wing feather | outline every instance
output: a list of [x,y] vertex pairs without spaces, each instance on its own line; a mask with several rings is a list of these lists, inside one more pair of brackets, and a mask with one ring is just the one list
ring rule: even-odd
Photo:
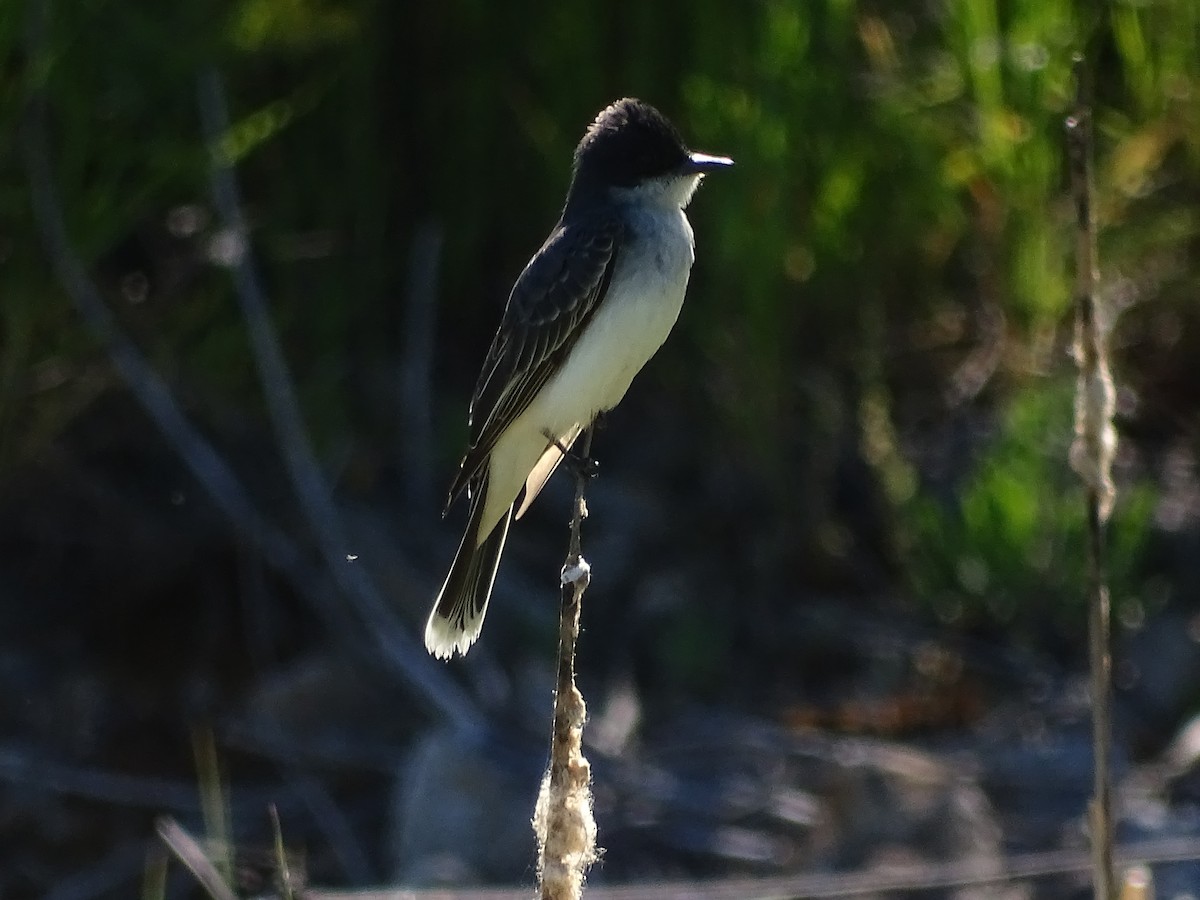
[[569,225],[560,224],[521,274],[511,292],[501,324],[489,350],[470,407],[469,446],[450,490],[448,505],[481,470],[500,435],[528,408],[529,404],[561,364],[608,288],[624,232],[618,218],[607,214]]

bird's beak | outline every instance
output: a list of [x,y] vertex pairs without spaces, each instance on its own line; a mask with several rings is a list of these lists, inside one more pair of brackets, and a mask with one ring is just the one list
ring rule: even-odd
[[722,156],[715,156],[702,153],[692,152],[684,164],[685,171],[690,174],[701,174],[733,166],[734,162],[731,158]]

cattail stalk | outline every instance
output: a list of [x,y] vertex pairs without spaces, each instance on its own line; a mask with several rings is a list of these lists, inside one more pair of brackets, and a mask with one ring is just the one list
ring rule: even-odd
[[1108,321],[1099,308],[1095,213],[1094,208],[1092,112],[1083,57],[1077,57],[1075,65],[1076,95],[1073,112],[1066,120],[1068,160],[1076,218],[1075,358],[1079,371],[1075,407],[1075,435],[1070,454],[1071,464],[1085,484],[1088,529],[1089,650],[1093,720],[1094,768],[1094,795],[1089,810],[1093,858],[1094,896],[1100,900],[1114,900],[1116,893],[1113,859],[1113,824],[1111,792],[1111,639],[1110,600],[1105,571],[1105,528],[1116,495],[1110,471],[1116,447],[1116,433],[1112,422],[1115,406],[1115,390],[1108,359]]
[[[590,567],[581,554],[581,524],[587,513],[585,497],[586,474],[580,466],[576,472],[576,489],[568,553],[561,576],[560,621],[557,679],[550,760],[539,794],[533,823],[539,846],[539,894],[542,900],[576,900],[581,896],[586,870],[596,858],[596,830],[590,786],[590,766],[582,752],[582,737],[586,716],[584,699],[575,684],[575,648],[578,632],[582,597],[590,582]],[[590,427],[582,436],[580,456],[586,461],[590,452],[592,433]]]

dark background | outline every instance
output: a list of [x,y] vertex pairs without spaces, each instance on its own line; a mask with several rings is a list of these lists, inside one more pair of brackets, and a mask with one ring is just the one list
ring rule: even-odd
[[[707,180],[690,209],[699,252],[680,324],[597,436],[584,549],[595,570],[582,617],[581,686],[592,705],[603,880],[870,867],[878,844],[845,825],[868,816],[917,818],[901,799],[869,815],[812,773],[845,757],[843,745],[926,754],[948,780],[975,778],[987,809],[987,854],[1079,846],[1088,785],[1084,499],[1066,460],[1072,425],[1072,223],[1063,150],[1074,51],[1087,49],[1094,79],[1101,273],[1118,389],[1118,502],[1107,534],[1117,653],[1119,775],[1157,772],[1147,789],[1165,818],[1151,837],[1192,832],[1189,743],[1176,739],[1197,707],[1200,333],[1200,10],[1189,0],[1071,4],[1029,0],[937,2],[398,3],[322,0],[151,3],[95,0],[0,8],[0,640],[0,895],[84,897],[157,890],[162,862],[151,832],[160,812],[261,856],[272,841],[266,806],[273,801],[315,884],[530,882],[531,842],[525,832],[550,712],[557,590],[572,485],[561,474],[512,532],[483,636],[465,662],[435,663],[419,645],[425,617],[460,534],[462,509],[438,516],[466,434],[466,404],[511,283],[558,216],[574,145],[599,108],[633,94],[662,108],[697,149],[734,156],[738,167]],[[802,788],[820,815],[744,811],[725,790],[731,772],[772,800]],[[246,242],[217,204],[225,164],[238,183]],[[922,860],[964,853],[917,834],[883,839]],[[647,765],[676,774],[676,789],[647,794]],[[287,369],[259,373],[274,339]],[[163,891],[183,896],[188,882],[173,869]],[[1079,891],[1079,880],[1029,890]]]

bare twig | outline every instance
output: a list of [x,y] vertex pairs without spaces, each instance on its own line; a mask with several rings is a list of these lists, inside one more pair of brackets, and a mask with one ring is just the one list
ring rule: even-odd
[[1071,449],[1071,463],[1085,483],[1088,526],[1089,647],[1095,764],[1095,794],[1089,810],[1095,895],[1100,900],[1114,900],[1116,893],[1113,858],[1113,827],[1111,793],[1111,647],[1110,603],[1105,571],[1104,524],[1111,512],[1115,493],[1110,470],[1117,440],[1112,422],[1115,392],[1107,357],[1106,323],[1099,316],[1097,292],[1098,278],[1092,161],[1093,150],[1092,117],[1084,59],[1077,56],[1075,66],[1076,94],[1074,110],[1066,121],[1068,157],[1076,217],[1076,360],[1079,370],[1075,415],[1075,440]]
[[[560,620],[557,681],[549,766],[540,790],[534,820],[539,846],[539,892],[542,900],[574,900],[581,895],[585,871],[596,858],[596,833],[590,788],[590,765],[582,753],[582,735],[587,712],[584,700],[575,683],[575,646],[578,635],[582,596],[590,583],[590,568],[581,553],[581,524],[587,513],[585,494],[587,476],[581,465],[576,472],[576,488],[568,554],[561,575]],[[585,461],[590,455],[592,432],[590,427],[582,437],[580,455]]]
[[205,139],[210,149],[212,189],[216,207],[237,248],[231,261],[235,292],[244,318],[269,413],[291,482],[326,566],[344,596],[350,599],[364,629],[381,654],[450,721],[463,728],[477,727],[482,720],[468,696],[425,653],[379,593],[363,566],[355,564],[341,524],[341,517],[308,438],[290,376],[249,249],[247,228],[234,175],[218,144],[230,128],[223,84],[218,73],[211,69],[199,76],[198,99]]

